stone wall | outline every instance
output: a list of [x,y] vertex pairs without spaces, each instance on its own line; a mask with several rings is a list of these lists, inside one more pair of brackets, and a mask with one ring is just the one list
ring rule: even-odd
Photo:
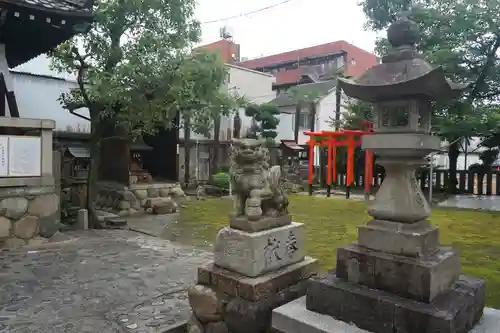
[[97,209],[112,212],[116,212],[121,216],[127,216],[142,213],[148,213],[163,214],[172,213],[177,210],[177,204],[184,199],[185,195],[183,191],[178,184],[172,183],[134,184],[129,187],[124,186],[114,183],[100,182],[98,185],[98,195],[96,199],[96,203]]
[[4,188],[0,189],[0,246],[11,248],[25,245],[40,241],[40,237],[44,238],[48,238],[58,231],[60,222],[59,217],[59,197],[54,190],[54,186],[42,186],[40,187],[22,187]]
[[39,176],[8,176],[0,177],[0,247],[13,248],[45,241],[56,233],[60,226],[60,198],[55,188],[54,173],[54,160],[58,159],[53,153],[53,145],[52,132],[56,124],[53,120],[41,119],[32,119],[9,117],[2,117],[0,127],[14,129],[17,133],[32,136],[39,136],[41,145]]

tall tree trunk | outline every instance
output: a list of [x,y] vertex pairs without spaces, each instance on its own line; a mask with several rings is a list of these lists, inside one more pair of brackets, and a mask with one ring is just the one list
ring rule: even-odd
[[[318,148],[317,152],[318,152],[317,156],[319,163],[317,176],[319,184],[321,185],[325,185],[324,178],[324,173],[323,160],[322,155],[323,157],[323,152],[321,148]],[[316,104],[314,101],[309,103],[310,130],[312,132],[314,132],[316,128],[315,124],[316,112]],[[314,166],[314,167],[316,171],[316,166]]]
[[210,170],[210,179],[212,180],[214,175],[216,174],[219,168],[219,160],[220,138],[220,132],[221,120],[220,115],[216,115],[215,117],[214,115],[214,141],[213,139],[214,144]]
[[299,134],[299,127],[300,117],[301,107],[302,103],[300,102],[301,101],[297,102],[295,114],[294,134],[294,138],[296,143],[298,144]]
[[186,188],[187,188],[190,182],[190,159],[191,153],[190,155],[191,145],[191,139],[190,118],[187,116],[185,116],[184,121],[184,184]]
[[458,182],[457,179],[457,163],[460,151],[459,148],[459,142],[457,141],[453,142],[453,140],[448,149],[449,167],[449,174],[447,187],[450,194],[455,194],[458,192],[457,187]]
[[97,193],[95,185],[98,180],[98,172],[100,160],[100,152],[101,130],[99,115],[99,113],[95,111],[90,111],[91,123],[90,152],[90,159],[87,182],[87,198],[86,207],[88,211],[89,228],[98,229],[103,227],[98,218],[95,203]]
[[311,102],[310,105],[310,123],[311,121],[310,127],[310,131],[313,132],[315,131],[315,127],[316,109],[316,104],[315,102]]
[[341,105],[341,95],[342,91],[337,80],[336,91],[336,100],[335,119],[335,131],[339,131],[340,127],[340,119],[341,109],[340,111]]

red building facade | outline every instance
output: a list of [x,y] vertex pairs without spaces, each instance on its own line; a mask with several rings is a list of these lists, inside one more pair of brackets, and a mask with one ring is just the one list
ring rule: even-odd
[[314,82],[316,77],[322,77],[336,74],[340,72],[347,76],[358,77],[365,71],[378,63],[378,58],[373,54],[357,47],[345,41],[334,42],[301,49],[245,61],[239,63],[240,66],[264,72],[272,73],[277,77],[276,88],[293,86],[302,83]]

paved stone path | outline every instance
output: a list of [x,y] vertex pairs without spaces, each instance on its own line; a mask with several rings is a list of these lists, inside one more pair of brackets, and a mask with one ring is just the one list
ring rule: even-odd
[[438,204],[439,207],[455,208],[466,209],[483,210],[490,211],[500,211],[500,197],[496,196],[488,196],[466,195],[456,195]]
[[127,224],[129,229],[133,231],[139,232],[144,234],[157,237],[161,237],[166,227],[173,223],[177,223],[180,218],[180,213],[173,213],[175,214],[155,215],[147,215],[136,217],[131,217],[127,218]]
[[71,233],[72,240],[57,244],[47,244],[31,249],[0,251],[0,332],[19,333],[93,333],[130,332],[145,333],[162,332],[186,319],[189,313],[185,288],[194,282],[197,266],[209,259],[211,254],[202,251],[126,230],[90,230]]

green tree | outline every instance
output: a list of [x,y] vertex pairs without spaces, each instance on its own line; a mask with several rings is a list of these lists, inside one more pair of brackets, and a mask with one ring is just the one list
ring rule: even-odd
[[279,120],[277,117],[280,113],[279,109],[275,105],[266,103],[261,105],[253,104],[246,105],[245,112],[246,117],[252,117],[253,122],[252,125],[251,134],[254,138],[259,136],[265,140],[269,144],[274,144],[274,140],[277,136],[277,128],[279,124]]
[[[364,126],[364,123],[369,122],[373,122],[373,107],[371,103],[361,101],[351,100],[348,105],[343,118],[340,122],[340,129],[359,130],[366,130],[366,126]],[[330,116],[329,122],[332,127],[335,125],[336,121],[337,120]]]
[[[496,14],[500,8],[500,0],[439,0],[435,1],[425,0],[364,0],[360,3],[368,19],[366,25],[370,30],[381,31],[398,18],[398,14],[403,12],[420,25],[422,37],[417,47],[431,64],[443,66],[446,76],[456,82],[471,84],[461,100],[435,106],[434,131],[449,143],[448,153],[450,164],[448,187],[450,191],[455,192],[457,183],[456,174],[457,161],[460,150],[460,142],[472,136],[487,135],[491,129],[488,118],[493,114],[485,111],[482,106],[496,102],[500,93],[500,59],[498,53],[500,45],[500,17]],[[388,45],[386,38],[380,38],[377,42],[377,52],[383,54]]]
[[154,134],[158,129],[174,127],[174,120],[179,113],[186,119],[194,132],[205,133],[211,129],[213,114],[226,111],[233,108],[226,105],[233,102],[231,98],[219,89],[227,77],[226,69],[214,54],[200,52],[191,55],[191,45],[199,39],[200,25],[194,18],[195,0],[146,0],[142,1],[122,0],[96,1],[94,6],[95,20],[89,32],[62,44],[52,53],[54,69],[76,74],[79,87],[60,97],[61,104],[71,112],[85,107],[89,109],[91,127],[90,164],[87,199],[91,227],[100,227],[95,214],[94,199],[96,194],[94,185],[97,179],[100,143],[105,128],[112,128],[115,134],[134,138],[146,133]]

